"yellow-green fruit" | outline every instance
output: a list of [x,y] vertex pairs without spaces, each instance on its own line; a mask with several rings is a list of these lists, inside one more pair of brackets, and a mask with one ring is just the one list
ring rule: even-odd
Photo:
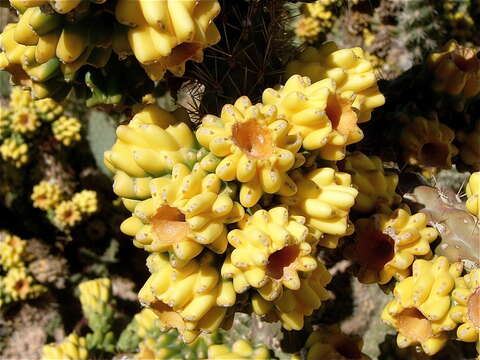
[[466,101],[479,95],[480,93],[480,60],[478,56],[479,49],[472,47],[470,48],[459,45],[455,40],[450,40],[443,48],[441,52],[431,54],[428,59],[428,66],[432,72],[434,79],[432,85],[433,90],[437,92],[444,93],[458,97],[457,107],[459,111],[463,110]]
[[463,277],[456,280],[456,285],[452,295],[454,303],[454,306],[450,313],[450,317],[456,322],[461,324],[457,329],[457,336],[458,340],[468,342],[477,342],[477,349],[480,345],[480,270],[478,267]]
[[303,147],[307,150],[317,150],[320,157],[326,160],[340,160],[345,156],[346,146],[360,141],[363,137],[363,133],[357,124],[358,120],[357,111],[351,106],[355,95],[345,96],[338,92],[335,82],[328,78],[312,84],[310,78],[294,75],[286,81],[285,85],[277,89],[266,89],[263,94],[263,103],[269,105],[276,105],[278,109],[278,116],[291,124],[290,134],[299,134],[303,140]]
[[424,260],[416,260],[413,265],[413,275],[397,283],[394,289],[394,298],[384,309],[381,317],[384,322],[396,329],[399,333],[397,337],[397,344],[400,348],[404,348],[419,344],[427,355],[433,355],[442,349],[448,339],[448,332],[456,328],[456,324],[451,317],[453,305],[452,291],[463,270],[461,262],[450,264],[445,257],[438,257],[430,261]]
[[273,301],[267,301],[259,293],[253,293],[251,301],[253,311],[258,315],[263,317],[268,321],[281,321],[283,327],[288,330],[301,330],[304,325],[304,317],[309,316],[317,309],[321,306],[322,301],[329,299],[331,294],[324,288],[331,280],[331,275],[322,263],[319,262],[316,269],[312,272],[307,273],[300,279],[300,288],[297,290],[292,290],[285,288],[280,296]]
[[171,266],[167,256],[162,254],[151,254],[147,260],[147,265],[151,274],[139,293],[140,302],[154,311],[159,318],[161,326],[165,328],[176,328],[185,342],[190,343],[198,336],[200,331],[210,333],[216,330],[222,323],[228,308],[235,304],[236,296],[232,283],[227,280],[222,280],[214,263],[215,257],[210,253],[206,253],[198,260],[193,260],[180,269],[176,269]]
[[11,90],[10,95],[10,100],[9,105],[12,110],[17,110],[25,108],[28,108],[32,106],[33,102],[29,91],[25,90],[18,86],[14,86]]
[[338,49],[337,45],[333,42],[326,42],[318,48],[308,47],[298,58],[287,65],[286,76],[289,77],[296,74],[309,77],[313,83],[328,78],[334,80],[336,84],[338,92],[344,97],[349,98],[354,94],[355,99],[353,103],[353,107],[358,110],[358,122],[361,123],[370,120],[372,111],[385,103],[385,98],[380,92],[377,83],[377,77],[373,67],[363,49],[358,47],[345,49]]
[[192,171],[184,164],[176,164],[173,168],[171,176],[156,178],[150,181],[152,197],[142,201],[135,205],[133,216],[124,221],[121,226],[121,231],[128,235],[134,236],[134,245],[151,252],[170,252],[173,267],[182,266],[201,252],[206,247],[218,254],[224,253],[227,247],[227,231],[226,224],[234,223],[242,219],[244,215],[244,209],[240,204],[232,200],[228,190],[216,175],[204,171],[197,162]]
[[360,152],[354,152],[346,156],[344,163],[340,165],[341,169],[352,175],[352,184],[359,192],[355,201],[354,210],[362,213],[368,213],[388,208],[400,203],[401,197],[395,192],[398,182],[398,175],[393,173],[385,174],[382,160],[376,156],[368,156]]
[[472,169],[476,171],[480,171],[480,119],[476,121],[474,129],[470,131],[461,131],[457,132],[455,140],[459,142],[459,155],[463,163],[470,165]]
[[358,191],[351,186],[351,176],[346,173],[336,171],[332,168],[318,168],[304,175],[299,171],[293,172],[291,176],[297,185],[298,191],[294,196],[281,198],[281,202],[289,207],[291,214],[295,216],[303,216],[306,220],[306,225],[312,234],[316,234],[315,237],[319,238],[321,234],[338,235],[346,235],[348,227],[348,218],[350,209],[354,204]]
[[346,248],[346,255],[357,263],[359,267],[357,275],[361,283],[376,283],[383,284],[387,283],[393,278],[401,280],[411,275],[411,266],[416,258],[430,258],[432,254],[430,244],[438,237],[438,233],[434,228],[426,226],[428,221],[426,214],[420,213],[412,215],[408,207],[404,207],[396,210],[389,215],[380,213],[365,219],[358,219],[355,224],[355,241]]
[[432,168],[449,169],[452,165],[452,157],[458,153],[458,149],[452,144],[455,134],[452,129],[436,120],[428,120],[422,117],[416,117],[402,129],[400,136],[400,142],[403,152],[404,161],[411,165],[418,166],[425,168]]
[[46,290],[43,286],[34,283],[34,279],[28,274],[24,264],[20,264],[20,266],[10,268],[6,274],[1,280],[1,284],[0,285],[3,289],[4,293],[8,295],[13,301],[17,301],[29,299],[37,297]]
[[52,209],[60,202],[62,193],[61,189],[57,184],[51,183],[47,181],[41,181],[40,183],[34,186],[31,198],[33,202],[33,206],[42,210],[48,210]]
[[76,334],[72,333],[59,344],[52,343],[54,344],[43,345],[42,354],[41,360],[87,360],[89,356],[85,337],[80,337]]
[[[34,106],[41,119],[48,122],[55,120],[64,112],[64,108],[61,104],[50,98],[43,99],[34,101]],[[30,93],[29,96],[30,98]]]
[[92,190],[82,190],[81,192],[77,193],[73,196],[72,200],[82,214],[87,214],[87,215],[95,213],[98,209],[98,205],[97,192]]
[[322,326],[322,328],[311,333],[308,338],[305,344],[305,347],[307,351],[306,360],[352,360],[350,359],[367,360],[371,358],[361,352],[363,341],[358,337],[344,334],[339,327],[340,326]]
[[197,145],[194,134],[185,123],[181,122],[177,119],[177,113],[170,113],[155,105],[148,105],[136,113],[128,125],[120,125],[116,131],[118,139],[110,150],[104,153],[104,164],[116,175],[114,181],[114,193],[123,198],[141,200],[151,196],[148,186],[150,180],[154,177],[162,176],[170,173],[174,165],[178,163],[192,164],[196,158],[196,151]]
[[11,162],[15,167],[20,168],[28,162],[29,158],[28,151],[29,149],[27,144],[14,138],[7,138],[0,146],[0,152],[2,159],[8,162]]
[[82,219],[81,212],[73,201],[69,200],[67,201],[63,201],[58,204],[55,208],[55,221],[61,228],[65,228],[72,227],[78,224]]
[[267,347],[263,346],[254,346],[244,339],[241,339],[234,342],[231,347],[224,344],[214,345],[210,345],[208,349],[208,360],[222,360],[226,359],[235,360],[247,359],[260,360],[267,360],[271,359],[271,354]]
[[84,314],[89,318],[89,314],[96,313],[102,314],[105,308],[111,300],[111,290],[112,292],[111,282],[109,278],[99,278],[94,280],[86,281],[82,282],[79,286],[80,296],[80,300]]
[[24,259],[24,252],[27,242],[23,240],[17,236],[6,233],[4,233],[0,242],[0,264],[2,268],[6,271],[14,267],[22,266]]
[[309,16],[301,16],[295,25],[295,35],[301,39],[309,43],[316,41],[318,37],[322,30],[321,22],[317,19],[313,17]]
[[167,70],[177,76],[183,76],[186,61],[191,60],[199,62],[203,60],[203,51],[206,47],[216,44],[220,39],[220,35],[213,21],[220,11],[220,4],[215,0],[196,1],[192,0],[174,0],[158,1],[142,0],[138,1],[124,0],[119,0],[116,5],[115,14],[117,20],[121,23],[132,27],[128,32],[128,40],[135,56],[145,69],[150,78],[155,81],[161,80]]
[[60,141],[64,146],[71,146],[72,144],[81,140],[81,131],[82,127],[80,121],[75,117],[62,116],[56,120],[52,124],[52,131],[56,140]]
[[467,198],[466,207],[469,212],[480,218],[480,172],[474,172],[469,178],[468,185],[467,183],[466,190]]
[[255,288],[261,296],[267,300],[271,301],[279,297],[284,287],[293,290],[298,290],[300,286],[300,276],[304,273],[313,271],[317,266],[317,260],[312,256],[314,252],[311,244],[307,243],[309,233],[308,228],[304,225],[305,219],[301,217],[290,216],[287,208],[278,206],[270,210],[258,210],[239,224],[239,228],[229,232],[228,241],[234,248],[225,261],[221,269],[222,277],[227,278],[233,278],[234,289],[238,293],[244,293],[250,286]]
[[[229,104],[224,106],[220,118],[212,115],[204,117],[196,135],[200,144],[210,150],[211,155],[203,159],[202,166],[207,169],[213,168],[218,176],[225,181],[238,181],[242,183],[240,191],[240,203],[246,207],[252,207],[258,202],[263,193],[278,194],[285,196],[293,195],[296,191],[296,186],[287,173],[297,163],[301,163],[303,158],[298,152],[302,142],[299,134],[291,134],[291,127],[287,121],[278,118],[276,106],[253,105],[247,97],[241,97],[233,105]],[[217,162],[215,157],[219,158]]]

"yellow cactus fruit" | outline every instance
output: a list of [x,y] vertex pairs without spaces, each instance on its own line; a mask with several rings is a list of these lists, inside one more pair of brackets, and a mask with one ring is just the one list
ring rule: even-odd
[[467,210],[474,215],[480,218],[480,172],[476,172],[470,175],[468,183],[466,187],[467,200],[466,205]]
[[72,227],[78,224],[82,220],[81,214],[76,204],[72,201],[61,201],[55,209],[55,220],[59,225],[61,227]]
[[174,165],[178,163],[193,164],[197,156],[196,151],[197,145],[194,134],[187,125],[176,118],[177,113],[170,113],[155,105],[147,105],[135,115],[128,125],[120,125],[116,131],[118,139],[110,150],[105,152],[104,157],[105,166],[116,174],[114,181],[114,193],[123,198],[142,200],[150,197],[149,183],[152,178],[165,175],[171,172]]
[[480,120],[477,120],[474,128],[469,131],[461,131],[457,132],[455,140],[459,142],[459,154],[461,161],[471,167],[475,171],[480,171]]
[[128,32],[128,40],[136,58],[141,63],[152,80],[156,81],[161,80],[167,70],[177,76],[183,76],[186,61],[190,60],[201,62],[203,58],[203,52],[206,47],[216,44],[220,39],[220,35],[213,21],[220,11],[220,6],[217,0],[196,1],[192,0],[174,0],[158,1],[142,0],[133,2],[129,0],[119,0],[116,5],[115,14],[117,21],[132,27]]
[[[332,249],[337,248],[341,238],[346,237],[347,237],[353,234],[355,229],[353,224],[349,219],[347,222],[347,227],[345,233],[341,235],[337,235],[327,234],[320,235],[320,237],[317,243],[317,245],[330,249]],[[317,234],[313,233],[312,235],[314,236]],[[319,230],[317,233],[320,234]]]
[[239,360],[243,359],[262,360],[267,360],[271,359],[271,354],[267,347],[263,346],[264,345],[255,347],[247,341],[243,339],[241,339],[234,342],[231,347],[224,344],[214,345],[210,345],[208,348],[208,360],[215,360],[232,359]]
[[0,146],[0,152],[2,159],[8,162],[11,162],[15,167],[19,168],[27,163],[29,159],[28,152],[28,145],[22,141],[18,139],[14,138],[7,138]]
[[348,221],[348,217],[350,209],[354,204],[358,191],[351,186],[351,176],[346,173],[336,171],[332,168],[318,168],[304,175],[298,171],[293,172],[291,176],[297,185],[298,191],[294,196],[281,198],[282,203],[289,206],[289,210],[292,215],[305,217],[307,226],[312,234],[319,238],[321,234],[325,234],[342,236],[347,234],[349,226]]
[[333,42],[326,42],[318,48],[309,47],[295,60],[287,65],[286,76],[289,77],[296,74],[309,77],[313,83],[328,78],[336,82],[337,90],[344,98],[355,97],[352,107],[358,110],[358,122],[361,123],[370,120],[372,111],[385,103],[385,97],[380,92],[377,83],[377,77],[373,66],[366,52],[359,47],[344,49],[338,49],[337,45]]
[[295,25],[295,33],[298,37],[304,41],[309,42],[315,42],[322,30],[321,22],[317,19],[313,17],[307,16],[302,16]]
[[12,115],[11,118],[11,129],[15,132],[23,134],[33,132],[39,128],[41,124],[37,115],[32,109],[28,108],[17,109]]
[[31,197],[33,203],[33,207],[38,208],[42,210],[50,210],[56,207],[61,199],[62,191],[59,185],[46,181],[42,181],[33,187],[33,191]]
[[50,98],[43,99],[37,100],[33,103],[35,108],[42,120],[49,122],[53,121],[59,117],[64,111],[63,106],[54,100]]
[[62,343],[56,344],[48,344],[43,346],[41,360],[87,360],[89,356],[86,340],[84,337],[80,337],[76,334],[72,333],[65,338]]
[[74,194],[72,200],[82,214],[91,214],[95,213],[98,209],[98,205],[97,192],[92,190],[82,190],[81,192]]
[[64,146],[71,146],[72,144],[81,140],[81,129],[82,127],[80,122],[77,118],[73,117],[62,116],[56,120],[52,124],[52,131],[56,140],[60,141]]
[[456,322],[461,324],[457,329],[457,336],[458,340],[466,342],[477,342],[477,346],[480,346],[480,270],[478,267],[463,277],[456,280],[456,285],[452,295],[454,306],[450,313],[450,317]]
[[311,16],[325,21],[330,19],[331,17],[332,19],[332,12],[327,9],[328,6],[332,4],[336,0],[320,0],[310,3],[306,3],[305,5],[305,9],[307,13]]
[[235,229],[229,232],[228,241],[235,248],[225,261],[221,269],[222,277],[227,278],[233,278],[234,291],[241,293],[247,290],[250,286],[256,288],[259,294],[267,300],[271,301],[279,297],[284,287],[289,289],[296,290],[300,289],[300,281],[299,272],[312,272],[317,266],[317,261],[313,256],[312,245],[307,242],[309,233],[308,228],[304,225],[305,218],[290,216],[287,208],[278,206],[270,210],[258,210],[239,224],[239,229]]
[[447,332],[455,329],[456,324],[451,318],[453,306],[452,292],[458,279],[463,271],[463,267],[461,262],[450,264],[445,257],[438,257],[430,261],[420,259],[415,261],[413,265],[413,275],[397,283],[394,289],[394,299],[384,308],[381,317],[384,322],[396,329],[399,333],[397,337],[397,345],[402,349],[413,345],[420,344],[424,352],[428,355],[433,355],[442,349],[448,338]]
[[128,235],[135,236],[134,245],[152,252],[170,252],[173,267],[182,266],[201,252],[206,247],[218,254],[224,253],[227,247],[227,231],[226,224],[234,223],[242,219],[244,215],[244,209],[240,204],[232,200],[228,189],[215,174],[204,171],[197,162],[191,171],[186,165],[176,164],[173,168],[171,177],[161,177],[152,180],[150,184],[153,197],[138,203],[134,209],[133,216],[124,221],[121,226],[121,231]]
[[428,120],[422,117],[417,117],[402,129],[400,137],[400,144],[402,148],[404,160],[411,165],[427,168],[434,168],[449,169],[452,165],[452,157],[458,153],[458,150],[452,143],[455,136],[454,131],[437,120]]
[[148,257],[147,262],[151,275],[142,288],[139,293],[140,302],[155,311],[163,328],[176,328],[181,335],[184,342],[190,343],[198,336],[200,331],[210,333],[216,330],[222,323],[228,308],[235,304],[236,296],[232,283],[228,280],[221,279],[220,275],[214,263],[215,259],[212,253],[204,253],[200,260],[193,260],[186,266],[179,269],[172,268],[166,255],[162,254],[153,254]]
[[434,91],[459,97],[458,110],[463,110],[466,101],[479,95],[480,93],[480,60],[478,57],[479,48],[472,48],[461,46],[454,40],[450,40],[443,48],[440,52],[430,54],[428,60],[428,66],[432,72],[434,79],[432,85]]
[[376,156],[368,156],[360,152],[355,152],[348,155],[340,166],[341,170],[351,174],[352,178],[352,184],[359,192],[353,207],[354,210],[363,213],[368,213],[391,207],[401,202],[401,196],[395,192],[398,182],[398,175],[393,173],[385,174],[382,160]]
[[30,108],[33,103],[30,92],[27,90],[23,90],[21,87],[15,86],[11,88],[10,96],[10,100],[9,105],[12,109],[13,110],[19,110],[25,108]]
[[438,236],[438,232],[433,228],[427,226],[428,219],[426,215],[422,213],[412,214],[407,206],[396,210],[389,215],[380,213],[365,219],[358,219],[355,224],[355,241],[346,248],[346,255],[359,265],[357,276],[362,283],[373,283],[386,284],[393,278],[400,280],[410,276],[410,267],[417,257],[428,258],[432,256],[430,245]]
[[17,236],[6,233],[2,235],[2,239],[0,242],[0,264],[4,270],[12,269],[10,268],[21,266],[23,262],[24,251],[26,246],[26,241],[21,239]]
[[[301,138],[296,134],[290,134],[291,128],[288,122],[277,118],[277,110],[275,106],[262,106],[262,104],[253,105],[247,97],[240,97],[233,105],[229,104],[224,106],[220,118],[212,115],[208,115],[202,119],[202,122],[196,133],[199,143],[210,150],[213,155],[221,159],[216,166],[215,171],[219,178],[225,181],[231,181],[236,180],[242,183],[239,196],[241,204],[246,207],[253,207],[264,193],[277,194],[287,196],[293,195],[296,191],[296,186],[287,174],[301,156],[297,153],[301,146]],[[202,163],[204,167],[211,167],[205,163],[211,159],[208,155]]]
[[273,301],[266,300],[258,293],[253,294],[251,301],[253,311],[258,315],[264,317],[269,321],[281,321],[283,327],[288,330],[301,330],[304,326],[304,317],[309,316],[320,307],[322,302],[330,298],[330,293],[324,288],[331,280],[331,275],[322,263],[318,262],[316,270],[305,274],[300,280],[300,288],[296,290],[285,288],[280,296]]
[[344,334],[340,329],[339,326],[334,325],[332,326],[326,326],[311,333],[306,341],[305,346],[307,350],[306,360],[348,360],[352,359],[365,360],[371,359],[361,351],[363,344],[362,340],[358,337]]
[[2,280],[2,286],[6,294],[14,301],[24,300],[36,297],[46,290],[43,286],[34,283],[34,279],[28,274],[26,268],[22,266],[18,267],[14,267],[8,270],[8,271]]
[[97,279],[91,280],[80,283],[79,288],[80,296],[80,300],[84,314],[88,317],[92,313],[97,313],[102,314],[106,306],[111,300],[111,293],[112,289],[111,282],[109,278],[99,278]]
[[328,78],[312,84],[309,78],[298,75],[294,75],[287,80],[285,85],[276,90],[271,88],[264,91],[262,98],[264,104],[277,106],[279,118],[288,121],[291,125],[290,134],[299,134],[303,140],[303,147],[307,150],[318,150],[319,157],[327,160],[339,160],[345,157],[346,146],[360,141],[363,137],[363,133],[357,125],[358,121],[357,112],[352,106],[354,95],[343,96],[338,90],[334,81]]

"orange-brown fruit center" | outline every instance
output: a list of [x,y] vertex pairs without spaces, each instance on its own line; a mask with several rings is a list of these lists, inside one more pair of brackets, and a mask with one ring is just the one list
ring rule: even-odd
[[235,123],[232,129],[232,138],[235,144],[245,153],[252,158],[261,159],[267,159],[273,154],[274,147],[270,131],[253,120],[239,123]]
[[360,237],[356,246],[356,253],[357,261],[368,268],[377,272],[382,270],[386,263],[393,259],[395,253],[394,248],[394,241],[390,236],[370,227],[369,231],[365,231]]
[[423,145],[420,151],[419,156],[419,160],[424,164],[428,166],[439,167],[445,166],[448,158],[449,153],[449,149],[448,144],[431,142],[432,143],[427,143]]
[[24,288],[24,287],[27,283],[26,279],[23,279],[19,280],[15,283],[14,288],[15,291],[18,292]]
[[164,243],[175,243],[184,240],[187,236],[189,229],[188,225],[185,221],[185,216],[176,208],[168,206],[161,206],[150,219],[152,226],[153,232],[158,239],[159,239]]
[[20,122],[23,126],[24,125],[28,124],[29,116],[28,114],[21,114],[20,117]]
[[185,329],[185,323],[182,317],[169,306],[163,302],[158,300],[150,304],[152,309],[158,317],[162,323],[168,326],[166,327],[171,327],[176,329],[181,332]]
[[404,310],[396,317],[398,321],[398,328],[400,333],[407,338],[419,343],[421,343],[433,336],[432,328],[430,322],[425,317],[418,309],[414,308],[408,308]]
[[345,336],[342,340],[335,344],[335,350],[341,355],[347,359],[360,359],[362,358],[362,354],[356,343],[349,338]]
[[356,128],[358,119],[356,113],[353,111],[350,100],[344,99],[337,95],[329,97],[325,111],[328,117],[332,124],[333,129],[337,130],[341,135],[347,136]]
[[480,327],[480,287],[478,288],[477,288],[473,294],[469,297],[467,305],[468,311],[468,316],[469,320],[473,323],[476,328]]
[[289,267],[297,258],[300,252],[298,245],[292,245],[283,248],[273,253],[269,256],[268,261],[266,268],[266,275],[274,279],[278,280],[283,277],[285,268]]
[[202,48],[202,45],[197,43],[183,43],[173,48],[171,53],[163,62],[167,68],[177,66],[182,64],[186,61],[195,56],[198,50]]
[[480,67],[480,60],[477,55],[474,49],[464,48],[453,54],[453,61],[458,68],[463,72],[472,73],[479,71]]

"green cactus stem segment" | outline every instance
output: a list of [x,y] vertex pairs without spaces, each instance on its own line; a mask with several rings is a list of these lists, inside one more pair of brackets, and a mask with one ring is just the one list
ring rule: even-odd
[[480,60],[479,56],[480,52],[476,53],[473,48],[465,48],[458,52],[462,53],[453,53],[453,61],[458,68],[462,71],[468,73],[473,73],[477,72],[480,68]]
[[467,305],[468,309],[468,315],[469,321],[470,319],[476,328],[480,327],[480,287],[478,288],[477,288],[473,294],[469,297]]
[[185,330],[185,322],[179,314],[173,310],[173,308],[161,301],[157,300],[150,305],[152,310],[153,310],[159,319],[161,324],[165,324],[167,328],[168,327],[175,328],[181,332]]
[[351,359],[352,360],[357,359],[361,359],[362,358],[362,354],[356,343],[348,338],[345,338],[341,340],[341,341],[334,345],[336,351],[341,355],[347,359]]
[[253,120],[240,123],[235,123],[232,129],[232,138],[234,143],[246,154],[255,159],[267,159],[272,155],[274,147],[270,131]]
[[396,317],[398,321],[398,326],[399,332],[407,338],[415,341],[421,343],[433,336],[433,333],[431,325],[427,318],[416,308],[408,308],[404,310]]
[[394,247],[394,240],[388,235],[382,232],[371,229],[371,232],[366,232],[364,236],[360,237],[357,244],[356,249],[359,261],[368,268],[377,272],[382,270],[386,263],[387,263],[395,256]]
[[203,48],[202,44],[194,43],[183,43],[173,48],[171,53],[165,61],[166,67],[170,67],[177,66],[183,64],[187,60],[193,57],[199,50]]
[[339,95],[329,97],[325,111],[332,125],[332,128],[339,132],[341,134],[347,136],[356,128],[358,118],[356,114],[353,110],[351,106],[351,102],[346,99],[342,99]]
[[298,245],[292,245],[283,248],[273,253],[269,256],[268,261],[266,268],[266,274],[271,278],[278,280],[283,277],[285,268],[289,267],[297,258],[299,256],[300,250]]
[[189,229],[188,225],[185,221],[184,215],[176,208],[168,206],[161,206],[156,212],[150,219],[150,220],[154,234],[163,242],[168,243],[173,243],[184,240],[187,236]]
[[449,153],[449,149],[447,144],[439,143],[427,143],[422,146],[419,156],[421,162],[428,166],[437,167],[441,167],[445,166],[445,162],[447,161]]

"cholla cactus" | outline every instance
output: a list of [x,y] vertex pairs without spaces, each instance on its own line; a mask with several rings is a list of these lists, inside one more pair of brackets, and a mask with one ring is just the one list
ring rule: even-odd
[[345,98],[349,98],[356,95],[352,105],[358,112],[358,122],[361,123],[370,120],[372,111],[385,103],[385,98],[380,92],[377,85],[377,78],[372,65],[363,49],[359,48],[341,49],[333,42],[326,42],[317,48],[309,47],[295,60],[289,63],[286,70],[286,76],[290,77],[296,74],[309,77],[313,83],[328,78],[335,80],[336,86],[336,90]]
[[62,116],[55,120],[52,124],[52,131],[56,140],[60,141],[64,146],[71,146],[72,144],[81,140],[81,123],[77,118],[73,117]]
[[3,233],[1,237],[0,246],[0,264],[4,270],[8,270],[12,268],[22,266],[23,262],[23,258],[25,255],[25,249],[27,242],[23,240],[17,236],[7,233]]
[[[199,143],[210,150],[212,154],[221,159],[216,166],[215,171],[219,178],[225,181],[238,181],[242,183],[239,196],[241,204],[246,207],[253,207],[264,193],[275,194],[286,196],[293,195],[297,189],[287,173],[302,157],[297,153],[301,146],[302,140],[298,134],[291,134],[293,127],[286,121],[278,118],[276,106],[253,105],[247,97],[241,97],[232,105],[224,105],[220,118],[209,115],[202,119],[202,123],[196,133]],[[208,169],[210,164],[204,164]]]
[[210,333],[218,329],[224,319],[228,309],[235,304],[236,296],[232,283],[228,280],[221,279],[220,274],[214,265],[215,258],[212,253],[206,253],[198,260],[191,260],[187,266],[177,269],[173,268],[165,255],[155,254],[150,255],[147,262],[151,275],[139,293],[140,302],[152,309],[160,319],[160,326],[167,329],[176,328],[185,342],[190,343],[198,337],[200,331]]
[[55,220],[61,228],[66,228],[73,227],[79,223],[82,220],[81,213],[76,205],[73,201],[70,200],[66,201],[61,201],[55,209]]
[[48,344],[43,347],[41,360],[56,360],[60,359],[73,360],[87,360],[89,357],[89,353],[87,349],[86,339],[84,337],[80,337],[76,334],[72,333],[65,338],[62,343],[56,344]]
[[89,215],[94,213],[98,211],[98,204],[97,193],[92,190],[82,190],[81,192],[77,193],[72,197],[72,201],[77,207],[82,214]]
[[437,120],[428,120],[422,117],[417,117],[404,127],[400,136],[400,144],[402,148],[404,159],[408,164],[425,168],[449,169],[452,165],[452,158],[458,153],[458,149],[452,144],[455,136],[454,131]]
[[466,189],[467,198],[466,207],[469,212],[480,218],[480,172],[476,172],[471,175],[467,184]]
[[315,360],[319,359],[330,360],[343,360],[354,359],[367,360],[371,358],[361,352],[363,342],[360,338],[353,336],[349,336],[341,332],[338,326],[322,326],[322,328],[311,333],[308,338],[305,344],[305,347],[307,351],[306,360]]
[[428,59],[428,65],[433,73],[434,79],[432,86],[434,91],[447,94],[456,97],[455,102],[457,111],[462,111],[466,103],[480,94],[480,60],[477,55],[479,50],[475,48],[464,47],[458,44],[455,40],[450,40],[443,48],[441,52],[431,54]]
[[36,113],[33,109],[29,108],[22,108],[14,112],[11,116],[11,129],[16,132],[21,134],[32,133],[36,131],[40,126],[41,124]]
[[15,167],[19,168],[26,164],[29,160],[29,153],[28,155],[29,148],[27,144],[20,139],[11,137],[6,139],[0,146],[0,153],[4,161],[11,162]]
[[234,289],[238,293],[244,293],[250,286],[254,287],[263,298],[272,301],[280,296],[283,288],[298,290],[301,284],[299,275],[313,271],[317,266],[317,262],[313,256],[312,244],[308,243],[308,229],[304,224],[305,218],[290,216],[286,207],[275,207],[268,211],[264,210],[259,210],[240,224],[239,228],[229,232],[228,237],[229,243],[235,248],[223,264],[221,271],[224,278],[233,278]]
[[250,359],[267,360],[271,358],[270,351],[264,346],[258,346],[254,347],[246,340],[241,339],[234,342],[231,347],[223,344],[219,345],[213,345],[209,346],[208,351],[208,359],[216,360],[227,359]]
[[34,279],[28,274],[26,268],[22,266],[10,268],[5,276],[1,280],[3,289],[6,295],[13,301],[24,300],[37,297],[45,291],[45,288],[42,286],[34,283]]
[[401,349],[416,344],[420,344],[424,352],[429,355],[434,355],[446,344],[448,337],[447,332],[456,328],[456,324],[451,317],[453,313],[453,306],[452,291],[463,270],[462,264],[458,262],[451,265],[445,257],[438,257],[431,261],[417,259],[413,265],[413,275],[403,280],[396,285],[394,291],[394,299],[385,308],[382,314],[382,320],[396,329],[399,333],[397,337],[397,344]]
[[416,258],[429,258],[433,256],[429,245],[437,238],[438,233],[434,228],[427,226],[427,215],[420,213],[411,215],[409,207],[404,207],[396,210],[390,214],[376,214],[367,219],[360,219],[355,222],[355,242],[348,246],[346,252],[347,256],[353,259],[359,266],[357,276],[362,283],[373,283],[386,284],[393,278],[401,280],[409,276],[411,271],[410,267]]
[[398,182],[398,176],[393,173],[389,173],[385,174],[383,165],[381,159],[375,155],[370,157],[360,152],[348,154],[340,168],[352,176],[352,184],[359,192],[355,200],[355,204],[353,210],[363,213],[369,213],[373,211],[389,208],[400,203],[401,197],[395,192]]
[[51,122],[57,119],[64,112],[64,108],[61,104],[50,98],[43,99],[34,101],[34,106],[39,116],[42,120],[47,122]]
[[34,186],[31,198],[33,202],[33,206],[42,210],[50,210],[54,208],[60,203],[61,197],[62,192],[60,187],[56,184],[46,181],[42,181]]
[[135,236],[134,244],[152,252],[161,252],[168,251],[174,256],[173,267],[182,266],[201,252],[206,247],[219,254],[225,253],[227,245],[227,230],[226,225],[240,220],[244,215],[244,209],[240,204],[232,200],[227,188],[223,186],[219,178],[214,174],[205,172],[197,163],[191,171],[186,165],[176,164],[173,168],[171,177],[160,177],[152,180],[150,184],[152,192],[152,197],[139,203],[135,206],[133,216],[123,222],[121,228],[124,233]]

